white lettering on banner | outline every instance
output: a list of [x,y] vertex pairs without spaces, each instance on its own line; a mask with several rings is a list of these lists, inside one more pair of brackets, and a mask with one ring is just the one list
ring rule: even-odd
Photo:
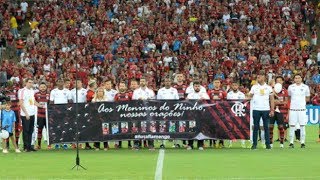
[[191,105],[183,103],[177,103],[172,105],[173,110],[172,108],[171,110],[166,101],[163,104],[159,106],[159,108],[156,106],[133,106],[129,104],[121,104],[114,107],[115,108],[111,107],[105,106],[105,102],[101,104],[98,109],[98,113],[103,113],[120,112],[119,116],[121,117],[119,118],[131,118],[144,117],[148,116],[155,117],[164,118],[164,119],[172,117],[183,117],[185,111],[205,111],[205,110],[204,106],[198,106],[198,102],[195,102],[197,103]]
[[170,135],[153,135],[150,134],[146,135],[135,135],[135,139],[164,139],[165,140],[170,139]]
[[124,111],[152,111],[157,110],[157,107],[155,106],[147,106],[143,107],[145,106],[134,107],[130,107],[129,104],[122,104],[124,105],[120,105],[116,106],[117,112]]
[[197,102],[192,106],[194,107],[187,107],[186,105],[185,107],[183,103],[177,103],[172,106],[174,106],[174,110],[178,110],[189,111],[195,111],[193,110],[197,111],[201,111],[203,110],[203,106],[198,106],[198,102]]
[[313,124],[318,124],[319,122],[319,116],[320,110],[319,112],[320,106],[309,106],[308,105],[306,114],[308,119],[308,123]]
[[235,102],[235,104],[231,107],[231,111],[236,115],[234,116],[240,117],[244,117],[245,115],[245,108],[244,110],[245,105],[243,103],[239,102]]
[[105,113],[113,112],[115,110],[112,108],[105,108],[104,104],[101,104],[98,109],[98,113],[104,112]]

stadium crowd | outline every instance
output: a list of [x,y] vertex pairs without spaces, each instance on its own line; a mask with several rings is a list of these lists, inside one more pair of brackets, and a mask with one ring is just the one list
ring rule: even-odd
[[[94,96],[96,87],[119,90],[120,81],[132,90],[136,88],[129,86],[144,77],[149,88],[156,92],[164,85],[165,77],[170,77],[174,84],[178,83],[179,75],[183,76],[183,84],[187,87],[196,77],[206,91],[215,90],[214,80],[219,79],[221,83],[221,89],[228,92],[233,81],[240,84],[239,89],[246,94],[255,83],[259,71],[263,69],[266,73],[266,82],[271,83],[278,76],[283,76],[286,89],[292,83],[294,74],[302,74],[304,83],[310,86],[312,101],[315,105],[320,105],[320,76],[319,72],[320,60],[320,49],[317,42],[320,18],[319,14],[320,4],[316,6],[309,4],[304,0],[283,1],[279,0],[251,0],[247,1],[235,0],[129,0],[112,0],[108,1],[90,0],[55,0],[43,1],[37,0],[32,4],[23,0],[17,4],[2,0],[0,19],[1,25],[1,40],[8,50],[15,50],[14,56],[19,56],[19,62],[8,59],[2,59],[1,72],[5,72],[7,82],[2,84],[12,93],[23,87],[25,78],[31,78],[34,83],[34,88],[38,89],[41,83],[46,83],[49,93],[57,87],[59,80],[64,79],[64,88],[71,90],[75,87],[76,76],[83,84],[83,88],[91,90],[91,100]],[[28,24],[31,30],[26,37],[21,36],[21,32]]]

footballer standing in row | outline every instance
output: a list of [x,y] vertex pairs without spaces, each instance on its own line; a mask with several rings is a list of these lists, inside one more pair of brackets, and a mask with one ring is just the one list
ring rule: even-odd
[[310,101],[310,90],[308,86],[302,83],[302,77],[300,74],[296,74],[293,78],[294,78],[294,84],[290,85],[288,88],[288,93],[290,102],[289,117],[290,133],[289,131],[290,143],[289,147],[294,149],[294,135],[295,127],[298,123],[300,126],[300,138],[301,148],[305,148],[305,143],[306,133],[305,126],[307,122],[306,113],[306,103]]
[[[121,81],[118,86],[118,88],[119,92],[115,95],[114,101],[116,102],[125,101],[130,101],[132,98],[132,94],[127,91],[127,87],[125,82],[123,81]],[[122,148],[122,141],[119,141],[118,147],[121,148]],[[128,147],[130,148],[132,147],[131,142],[132,141],[128,141]]]
[[[227,93],[227,100],[242,100],[246,99],[245,94],[243,92],[239,91],[239,84],[237,82],[233,82],[231,86],[231,90]],[[246,148],[245,144],[245,140],[241,140],[241,146],[242,148]],[[230,140],[229,143],[229,147],[232,147],[232,140]]]
[[[37,140],[38,146],[37,144],[36,149],[41,149],[41,144],[43,128],[46,127],[44,128],[48,129],[46,126],[46,109],[44,108],[38,107],[37,116],[37,123],[38,129]],[[39,92],[35,93],[35,100],[40,104],[46,108],[49,101],[50,94],[47,91],[47,85],[44,83],[40,83],[39,88]],[[51,149],[51,147],[52,146],[48,145],[47,149]]]
[[[166,77],[164,81],[164,86],[166,86],[160,89],[159,90],[157,94],[157,99],[160,100],[179,100],[179,96],[178,92],[176,88],[171,87],[171,79],[168,77]],[[164,141],[162,141],[162,145],[161,143],[160,148],[164,148],[165,147],[164,145]]]
[[[211,100],[217,101],[226,100],[227,95],[226,91],[224,91],[221,87],[221,83],[220,79],[216,79],[213,81],[214,85],[214,89],[208,91],[208,94]],[[216,148],[223,148],[224,146],[224,142],[223,140],[219,140],[219,144],[217,146],[216,141],[217,140],[210,140],[210,144],[208,145],[212,146],[212,145]],[[213,145],[212,143],[213,141]]]
[[275,112],[274,116],[270,118],[270,123],[269,127],[270,135],[270,146],[273,147],[273,138],[274,124],[276,123],[278,127],[279,132],[280,148],[283,148],[284,146],[284,142],[285,136],[284,138],[285,132],[285,127],[284,122],[287,115],[288,109],[287,110],[288,102],[288,92],[283,86],[284,81],[283,77],[279,76],[280,77],[276,77],[276,84],[281,84],[282,88],[280,92],[276,92],[274,89],[275,105]]
[[[184,75],[182,73],[178,73],[176,76],[177,80],[177,82],[173,87],[177,89],[179,97],[179,100],[185,100],[186,96],[186,90],[188,87],[184,82]],[[182,141],[183,145],[183,146],[187,147],[186,139]],[[175,147],[180,147],[180,145],[179,144],[175,144],[174,148]]]
[[[132,100],[146,100],[155,99],[155,94],[153,90],[147,87],[147,82],[145,77],[141,77],[143,78],[140,78],[140,87],[133,92]],[[152,140],[148,140],[148,144],[149,150],[155,150],[154,147],[154,141]]]
[[[194,91],[188,94],[187,99],[190,100],[208,100],[210,99],[209,95],[205,92],[201,92],[201,87],[199,82],[198,81],[194,81],[193,84]],[[204,140],[198,140],[198,146],[199,150],[204,150]],[[188,142],[188,146],[187,150],[189,150],[193,149],[193,140],[189,140]]]
[[[70,90],[64,87],[64,83],[63,79],[58,79],[56,83],[57,87],[51,91],[50,96],[50,104],[67,104],[72,102],[72,98]],[[58,145],[57,143],[55,146],[56,149],[60,147],[59,143]],[[68,148],[66,144],[63,145],[64,149],[66,149]]]

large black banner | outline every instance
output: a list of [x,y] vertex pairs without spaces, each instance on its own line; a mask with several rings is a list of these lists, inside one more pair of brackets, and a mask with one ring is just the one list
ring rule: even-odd
[[230,101],[167,101],[152,100],[148,101],[137,101],[96,103],[78,104],[78,122],[76,122],[76,104],[60,105],[48,105],[49,132],[49,139],[50,143],[68,142],[74,142],[76,139],[77,127],[80,142],[115,140],[144,139],[209,139],[213,138],[224,139],[249,139],[250,130],[249,127],[250,116],[248,102]]

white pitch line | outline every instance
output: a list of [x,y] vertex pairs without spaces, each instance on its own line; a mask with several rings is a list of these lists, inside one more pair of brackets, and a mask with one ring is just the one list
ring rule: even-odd
[[163,164],[165,152],[165,150],[161,149],[160,148],[158,157],[157,161],[157,165],[155,173],[155,175],[154,179],[157,180],[162,180],[162,176]]
[[251,179],[254,180],[252,179],[257,180],[266,180],[281,179],[285,179],[283,180],[288,179],[319,179],[320,177],[320,176],[312,176],[308,177],[250,177],[240,178],[242,177],[236,178],[238,177],[223,178],[221,179],[236,180],[249,180]]

